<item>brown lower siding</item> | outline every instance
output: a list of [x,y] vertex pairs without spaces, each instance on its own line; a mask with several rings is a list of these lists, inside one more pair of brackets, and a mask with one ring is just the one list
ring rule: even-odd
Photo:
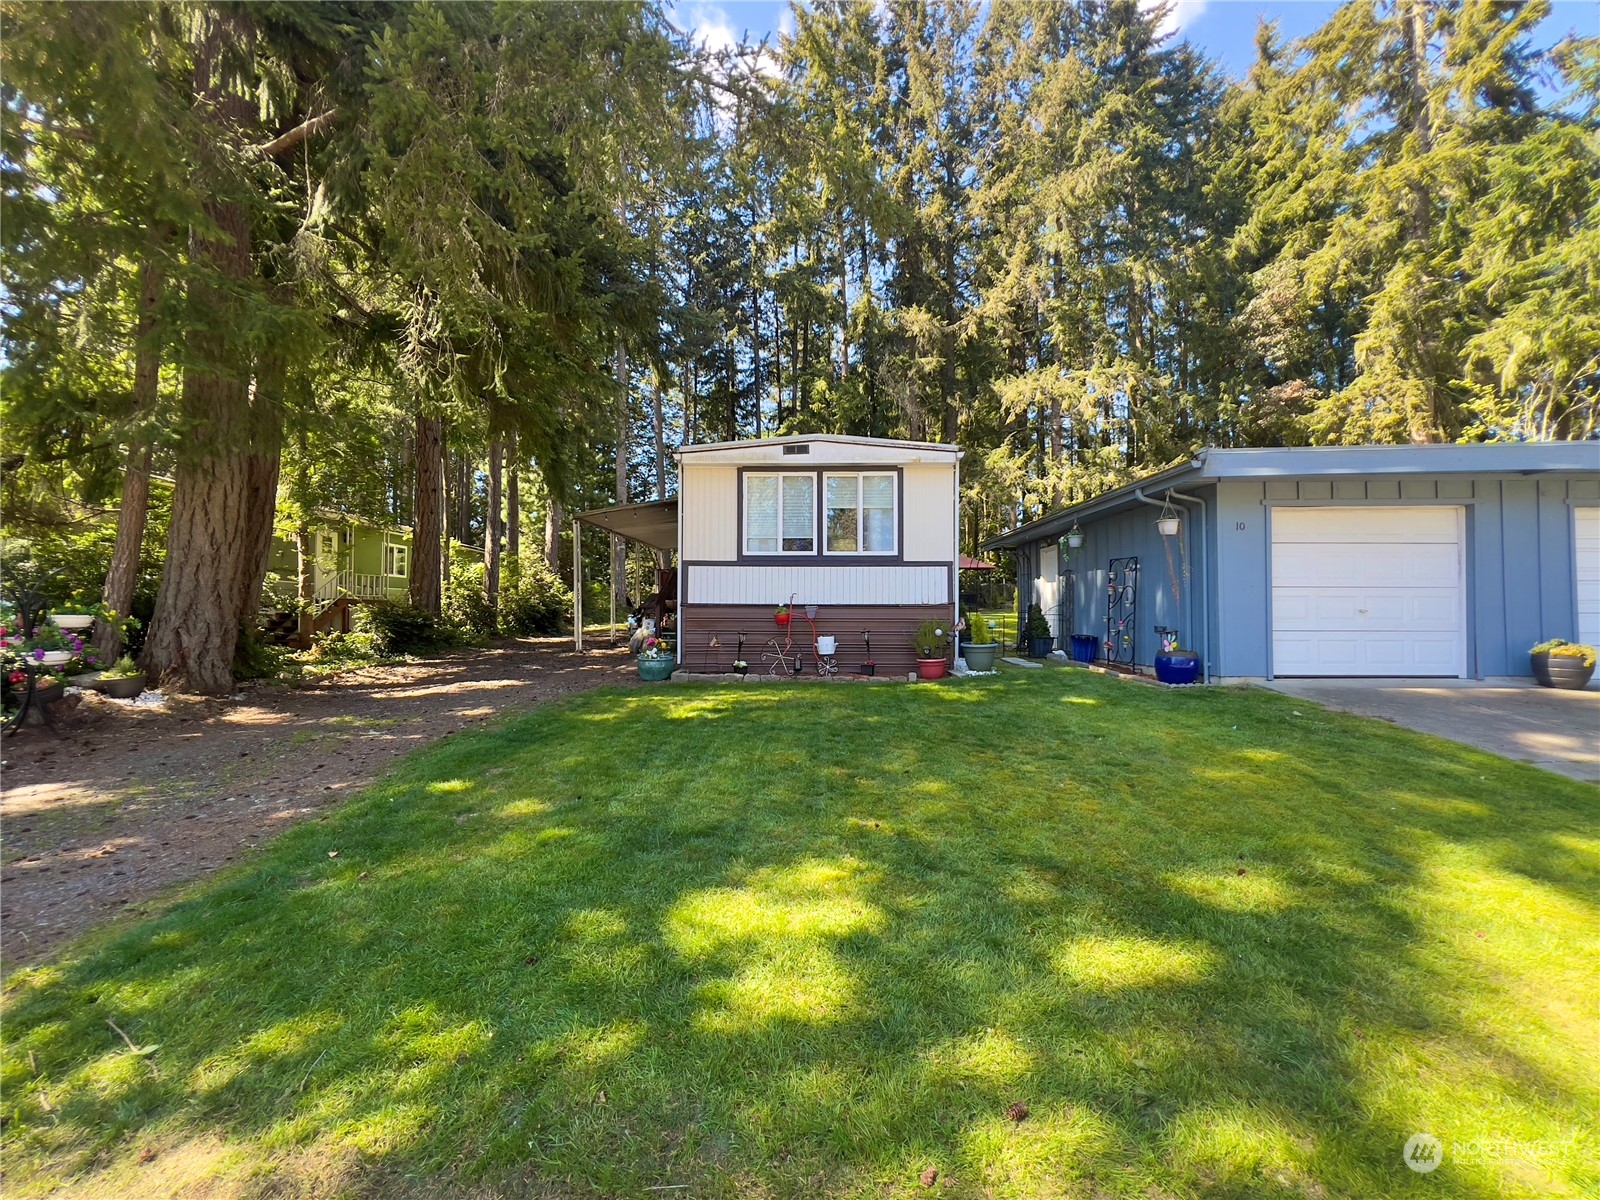
[[[911,634],[924,619],[951,620],[951,605],[887,606],[821,606],[815,621],[818,635],[833,635],[839,644],[835,657],[842,674],[858,673],[866,656],[862,632],[870,632],[872,657],[876,660],[878,676],[903,675],[915,670],[915,655],[910,644]],[[679,624],[683,669],[690,672],[731,672],[741,630],[747,635],[743,653],[752,673],[765,673],[771,661],[761,657],[770,650],[769,639],[784,643],[785,630],[775,625],[771,606],[685,605],[680,608]],[[811,631],[802,611],[795,614],[790,631],[795,648],[804,649],[807,674],[815,673]],[[710,646],[713,636],[721,645]]]

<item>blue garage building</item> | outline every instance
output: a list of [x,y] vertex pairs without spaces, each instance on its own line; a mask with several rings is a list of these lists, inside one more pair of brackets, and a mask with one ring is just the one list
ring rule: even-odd
[[1200,654],[1208,677],[1345,676],[1527,676],[1529,647],[1551,637],[1600,644],[1600,441],[1494,444],[1205,450],[1179,466],[1021,526],[985,545],[1017,554],[1020,617],[1031,602],[1043,606],[1062,650],[1076,633],[1083,648],[1092,636],[1098,657],[1149,667],[1165,636]]

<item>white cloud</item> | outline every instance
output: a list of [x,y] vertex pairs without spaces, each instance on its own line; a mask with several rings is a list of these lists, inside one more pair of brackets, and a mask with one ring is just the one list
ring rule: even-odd
[[[1210,0],[1170,0],[1170,8],[1159,25],[1159,32],[1163,34],[1176,34],[1180,35],[1204,13],[1208,6]],[[1147,10],[1153,9],[1158,6],[1161,0],[1140,0],[1141,6]]]
[[726,12],[715,5],[699,3],[674,5],[670,17],[673,23],[689,32],[693,39],[713,52],[729,49],[739,44],[740,38]]

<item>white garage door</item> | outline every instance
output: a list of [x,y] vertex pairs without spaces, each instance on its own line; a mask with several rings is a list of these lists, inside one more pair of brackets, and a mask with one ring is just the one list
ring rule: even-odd
[[1574,508],[1574,524],[1578,627],[1576,640],[1589,645],[1600,645],[1600,507]]
[[1466,673],[1462,549],[1463,509],[1450,506],[1355,508],[1274,508],[1272,515],[1273,672],[1285,676],[1461,676]]

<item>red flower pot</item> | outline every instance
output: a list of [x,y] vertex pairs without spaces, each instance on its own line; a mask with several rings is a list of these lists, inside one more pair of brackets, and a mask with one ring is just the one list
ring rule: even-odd
[[787,627],[790,623],[791,615],[788,611],[776,612],[773,617],[775,625],[781,627]]
[[934,680],[942,678],[946,675],[947,661],[941,657],[937,659],[917,659],[917,667],[919,678],[925,680]]

